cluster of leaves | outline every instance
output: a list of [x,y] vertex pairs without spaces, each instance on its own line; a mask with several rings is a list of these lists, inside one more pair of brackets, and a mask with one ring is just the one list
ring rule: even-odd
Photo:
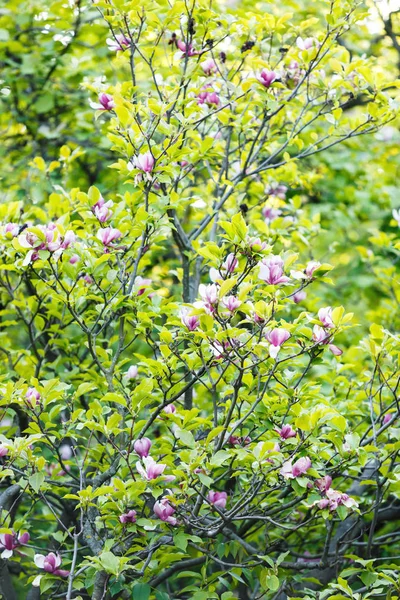
[[[356,51],[368,12],[356,1],[317,1],[312,9],[295,2],[210,6],[209,2],[98,1],[92,6],[78,0],[74,5],[31,3],[16,17],[10,8],[0,14],[0,50],[4,68],[4,201],[1,205],[1,351],[0,506],[2,512],[0,591],[5,599],[32,598],[167,600],[323,598],[400,598],[398,559],[392,545],[399,538],[399,340],[396,334],[398,229],[384,200],[385,224],[374,211],[372,189],[381,172],[360,164],[361,144],[374,142],[388,167],[386,186],[392,186],[397,156],[381,146],[384,129],[397,123],[396,73]],[[365,214],[369,222],[353,233],[348,228]],[[340,282],[353,263],[354,286]],[[362,342],[353,330],[353,320],[364,324]],[[342,307],[343,297],[352,303],[356,318]],[[371,302],[371,288],[380,290],[383,300]],[[330,255],[341,266],[331,273]]]

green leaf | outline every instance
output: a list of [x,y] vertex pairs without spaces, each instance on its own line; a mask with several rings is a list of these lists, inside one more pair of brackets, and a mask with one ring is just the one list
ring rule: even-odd
[[138,583],[133,587],[132,594],[132,600],[149,600],[151,592],[151,588],[148,584],[144,583]]
[[36,493],[38,493],[40,488],[43,483],[45,478],[45,474],[42,472],[36,472],[28,478],[28,480],[29,484]]

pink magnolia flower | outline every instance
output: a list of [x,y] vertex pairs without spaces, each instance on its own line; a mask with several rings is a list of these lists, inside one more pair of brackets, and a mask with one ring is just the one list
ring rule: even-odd
[[19,231],[19,225],[15,223],[7,223],[4,228],[4,233],[6,238],[10,239],[17,236]]
[[[152,457],[148,456],[143,458],[144,468],[140,462],[136,462],[136,467],[141,476],[148,481],[155,479],[162,475],[167,465],[166,464],[156,463]],[[176,477],[172,475],[163,477],[167,481],[173,481]]]
[[104,228],[100,229],[97,233],[97,237],[103,244],[103,245],[107,247],[110,246],[112,242],[118,239],[122,236],[122,234],[120,230],[109,227]]
[[297,433],[295,430],[293,430],[291,426],[287,424],[286,424],[281,427],[283,428],[275,428],[275,431],[280,435],[281,439],[286,440],[293,437],[296,437]]
[[267,246],[266,242],[262,242],[260,238],[253,238],[249,239],[249,248],[254,252],[260,252],[264,250]]
[[164,412],[168,414],[172,414],[176,413],[177,410],[175,406],[176,405],[170,404],[164,408]]
[[171,515],[175,514],[175,510],[169,503],[167,499],[163,498],[155,503],[153,509],[155,514],[159,519],[172,525],[176,525],[177,519]]
[[387,413],[384,416],[382,421],[383,425],[387,424],[388,423],[392,420],[393,416],[393,414]]
[[194,56],[199,54],[199,52],[194,50],[192,43],[187,44],[183,41],[181,40],[177,40],[176,43],[177,48],[182,51],[184,56],[186,55],[189,57]]
[[135,379],[138,375],[138,369],[137,365],[131,365],[126,373],[126,376],[128,380]]
[[308,469],[310,469],[312,465],[311,460],[307,457],[302,457],[292,464],[292,459],[284,463],[280,471],[280,473],[284,478],[289,479],[293,479],[298,477],[306,473]]
[[95,215],[99,221],[99,222],[103,223],[110,219],[112,215],[112,211],[110,209],[113,205],[113,201],[105,202],[104,198],[100,196],[100,199],[92,206],[92,210]]
[[190,314],[190,309],[186,307],[183,307],[180,312],[180,316],[182,323],[186,326],[189,331],[193,331],[197,329],[200,323],[199,316]]
[[326,308],[321,308],[318,312],[318,317],[324,328],[334,328],[335,326],[332,320],[332,308],[330,307],[324,307]]
[[213,313],[218,302],[218,289],[217,285],[213,284],[208,285],[200,284],[199,289],[199,294],[203,301],[205,307],[208,312]]
[[334,511],[341,505],[345,506],[348,508],[358,507],[358,503],[354,499],[350,497],[345,493],[342,493],[329,487],[325,490],[321,490],[326,493],[326,498],[324,498],[317,503],[318,507],[321,509],[329,508],[330,511]]
[[223,492],[209,491],[207,498],[210,503],[219,508],[225,508],[227,501],[227,493]]
[[288,186],[281,184],[272,184],[267,187],[266,192],[269,196],[274,196],[280,199],[285,200],[286,198],[286,194],[288,190]]
[[71,458],[72,458],[73,454],[71,445],[67,444],[62,444],[59,449],[59,453],[62,460],[67,460]]
[[270,342],[269,353],[272,358],[276,358],[281,346],[289,339],[290,335],[288,331],[283,328],[276,328],[272,330],[269,330],[266,334],[266,339]]
[[217,93],[218,92],[212,91],[213,92],[201,91],[197,96],[197,102],[201,105],[206,104],[210,106],[213,105],[218,106],[220,103],[220,99]]
[[318,479],[315,481],[315,485],[320,492],[325,492],[330,489],[332,482],[332,478],[328,475],[326,475],[322,478]]
[[318,261],[310,261],[307,265],[305,271],[305,273],[310,279],[313,275],[314,271],[318,269],[321,265],[322,264]]
[[267,69],[263,69],[257,77],[258,81],[266,88],[268,88],[277,80],[278,76],[276,72],[272,71],[268,71]]
[[305,50],[309,49],[313,47],[315,43],[314,39],[310,37],[303,39],[303,38],[299,36],[296,40],[296,44],[299,49],[301,50]]
[[284,263],[281,257],[276,255],[271,255],[263,259],[259,264],[259,279],[264,281],[270,285],[277,285],[288,282],[289,278],[284,275]]
[[134,290],[138,293],[135,295],[139,296],[143,295],[147,288],[152,284],[152,280],[148,278],[144,278],[140,276],[137,276],[134,281]]
[[37,391],[35,387],[29,387],[26,393],[25,397],[31,405],[32,404],[37,404],[41,398],[41,394]]
[[153,170],[155,163],[154,158],[150,151],[146,151],[148,152],[139,155],[133,158],[133,165],[138,169],[148,174]]
[[133,510],[130,510],[126,513],[120,515],[119,517],[119,521],[124,524],[129,523],[135,523],[136,521],[136,511],[132,509]]
[[226,297],[222,300],[222,301],[225,307],[232,313],[241,305],[241,301],[238,300],[235,296],[231,295]]
[[70,258],[69,263],[73,265],[80,261],[78,254],[77,256],[76,254],[74,255]]
[[63,570],[58,568],[61,564],[62,561],[60,555],[56,553],[51,552],[45,556],[40,554],[35,554],[34,560],[35,564],[40,568],[53,575],[63,577],[67,577],[70,572],[66,570]]
[[0,443],[0,458],[2,458],[8,454],[8,449],[1,441]]
[[126,36],[122,34],[117,34],[114,40],[114,38],[108,38],[106,41],[109,50],[114,52],[118,52],[123,51],[129,47],[131,46],[130,41]]
[[301,290],[297,292],[291,297],[296,304],[299,303],[304,300],[307,296],[306,292],[302,290]]
[[209,76],[217,71],[217,67],[215,62],[211,57],[200,63],[200,65],[205,75]]
[[314,325],[313,329],[313,333],[312,337],[314,341],[315,342],[319,344],[327,344],[329,340],[330,336],[329,332],[327,332],[324,328],[319,326],[320,325]]
[[343,354],[343,352],[340,348],[333,344],[329,344],[328,346],[329,350],[336,356],[339,356]]
[[262,209],[262,213],[264,217],[267,224],[269,224],[274,220],[279,217],[282,213],[282,211],[278,209],[271,207],[267,206]]
[[228,439],[228,443],[234,446],[239,445],[247,445],[251,443],[251,439],[249,436],[243,437],[232,435],[230,435]]
[[9,558],[13,555],[13,551],[19,546],[27,544],[30,538],[29,533],[26,532],[17,534],[13,532],[10,534],[0,534],[0,549],[3,549],[1,553],[1,558],[5,559]]
[[98,101],[97,103],[95,102],[89,101],[91,108],[102,111],[108,111],[112,110],[116,106],[112,96],[110,94],[104,93],[100,93],[98,97]]
[[238,266],[238,260],[234,253],[230,253],[222,264],[219,269],[211,268],[210,271],[210,278],[214,283],[219,279],[224,279],[234,273]]
[[136,453],[142,458],[147,458],[149,455],[150,449],[152,445],[152,443],[150,439],[146,437],[145,437],[135,441],[133,446]]

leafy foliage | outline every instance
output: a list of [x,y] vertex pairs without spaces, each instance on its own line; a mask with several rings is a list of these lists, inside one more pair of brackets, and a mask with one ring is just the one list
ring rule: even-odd
[[0,591],[4,598],[134,598],[138,600],[202,599],[399,598],[398,558],[393,543],[399,538],[399,447],[398,229],[400,218],[392,199],[397,185],[397,37],[393,29],[396,14],[382,15],[382,36],[372,39],[369,8],[353,0],[307,3],[291,1],[231,4],[107,1],[44,4],[37,0],[0,12],[0,58],[3,68],[2,110],[1,299],[0,461],[1,557]]

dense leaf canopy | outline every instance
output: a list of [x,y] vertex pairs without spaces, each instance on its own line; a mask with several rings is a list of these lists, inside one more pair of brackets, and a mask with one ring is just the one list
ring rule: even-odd
[[399,118],[400,12],[389,3],[342,0],[225,1],[107,0],[56,2],[31,0],[0,6],[0,159],[0,355],[0,593],[4,599],[265,600],[399,598],[400,445],[399,232]]

